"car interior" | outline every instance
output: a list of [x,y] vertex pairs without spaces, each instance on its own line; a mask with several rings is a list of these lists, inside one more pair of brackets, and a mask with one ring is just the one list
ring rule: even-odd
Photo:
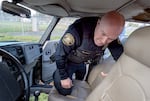
[[[150,73],[150,64],[149,60],[150,56],[150,48],[148,44],[150,43],[150,0],[13,0],[11,1],[2,1],[1,6],[2,11],[19,17],[32,18],[31,9],[46,15],[49,16],[53,16],[50,23],[38,42],[11,41],[0,41],[0,101],[39,101],[40,94],[45,93],[47,97],[46,101],[150,101],[150,91],[149,87],[150,83],[149,79]],[[73,89],[71,95],[64,96],[58,93],[53,84],[53,74],[57,67],[54,58],[54,54],[56,50],[59,40],[51,40],[52,34],[56,27],[63,18],[73,18],[78,19],[84,17],[91,17],[95,16],[102,17],[106,12],[116,10],[124,16],[126,22],[133,22],[142,23],[146,25],[133,31],[125,41],[123,45],[124,51],[119,59],[115,62],[112,57],[103,58],[98,65],[94,66],[88,77],[83,81],[73,80]],[[106,77],[101,76],[101,72],[109,73]],[[33,95],[34,99],[30,100]]]
[[[91,72],[87,82],[85,81],[74,81],[74,87],[71,96],[63,96],[57,93],[55,89],[50,92],[49,97],[49,101],[145,101],[143,100],[148,101],[148,96],[150,96],[150,93],[148,89],[149,83],[147,76],[149,75],[149,60],[148,62],[149,54],[148,56],[149,51],[149,47],[147,47],[148,42],[150,35],[149,33],[150,27],[147,27],[136,30],[134,33],[133,31],[132,35],[127,39],[127,41],[124,47],[124,52],[116,63],[108,64],[103,63],[94,68],[92,72]],[[108,67],[112,66],[111,70],[106,78],[104,80],[101,76],[100,71],[102,71],[101,68],[110,68]]]

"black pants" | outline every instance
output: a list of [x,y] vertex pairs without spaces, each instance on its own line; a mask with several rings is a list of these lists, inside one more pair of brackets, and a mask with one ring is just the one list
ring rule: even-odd
[[[68,74],[70,79],[72,79],[73,72],[74,74],[75,72],[75,78],[78,80],[83,80],[84,76],[86,73],[86,68],[85,64],[80,64],[68,63],[68,65],[66,69],[66,71]],[[54,73],[53,77],[54,81],[54,83],[55,87],[60,94],[65,95],[70,95],[72,90],[72,88],[67,89],[62,87],[60,81],[61,79],[59,74],[59,70],[57,69]]]

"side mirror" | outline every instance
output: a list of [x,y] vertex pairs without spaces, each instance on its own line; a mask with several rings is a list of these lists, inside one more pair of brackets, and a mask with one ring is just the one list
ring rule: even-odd
[[12,15],[16,15],[21,17],[30,18],[31,17],[31,13],[30,10],[27,9],[23,7],[7,1],[2,1],[2,10],[5,12],[12,14]]

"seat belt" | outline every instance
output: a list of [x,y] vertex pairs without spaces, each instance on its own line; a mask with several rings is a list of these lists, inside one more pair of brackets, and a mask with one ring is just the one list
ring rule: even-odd
[[89,61],[85,62],[86,68],[86,73],[83,80],[84,82],[86,79],[89,71],[89,67],[91,63],[91,60],[87,60]]

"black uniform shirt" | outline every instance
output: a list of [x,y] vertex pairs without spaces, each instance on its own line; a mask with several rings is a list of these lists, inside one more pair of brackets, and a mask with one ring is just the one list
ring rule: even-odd
[[[61,79],[65,79],[69,76],[68,75],[65,68],[68,61],[68,56],[72,53],[73,49],[74,51],[79,50],[90,52],[92,52],[92,56],[94,56],[93,53],[95,53],[99,51],[102,51],[103,46],[100,47],[95,45],[94,40],[94,31],[97,23],[98,17],[84,17],[86,18],[82,18],[76,21],[71,25],[70,25],[68,29],[63,36],[60,41],[56,50],[55,56],[56,60],[57,67],[59,70],[59,74],[60,72]],[[118,40],[115,40],[108,45],[108,49],[109,49],[115,61],[116,60],[119,58],[123,51],[123,47],[119,42],[118,44]],[[91,57],[89,56],[88,58],[90,59]],[[80,60],[80,59],[81,58],[77,59]],[[67,38],[69,39],[64,39]],[[68,43],[69,42],[71,43]]]

